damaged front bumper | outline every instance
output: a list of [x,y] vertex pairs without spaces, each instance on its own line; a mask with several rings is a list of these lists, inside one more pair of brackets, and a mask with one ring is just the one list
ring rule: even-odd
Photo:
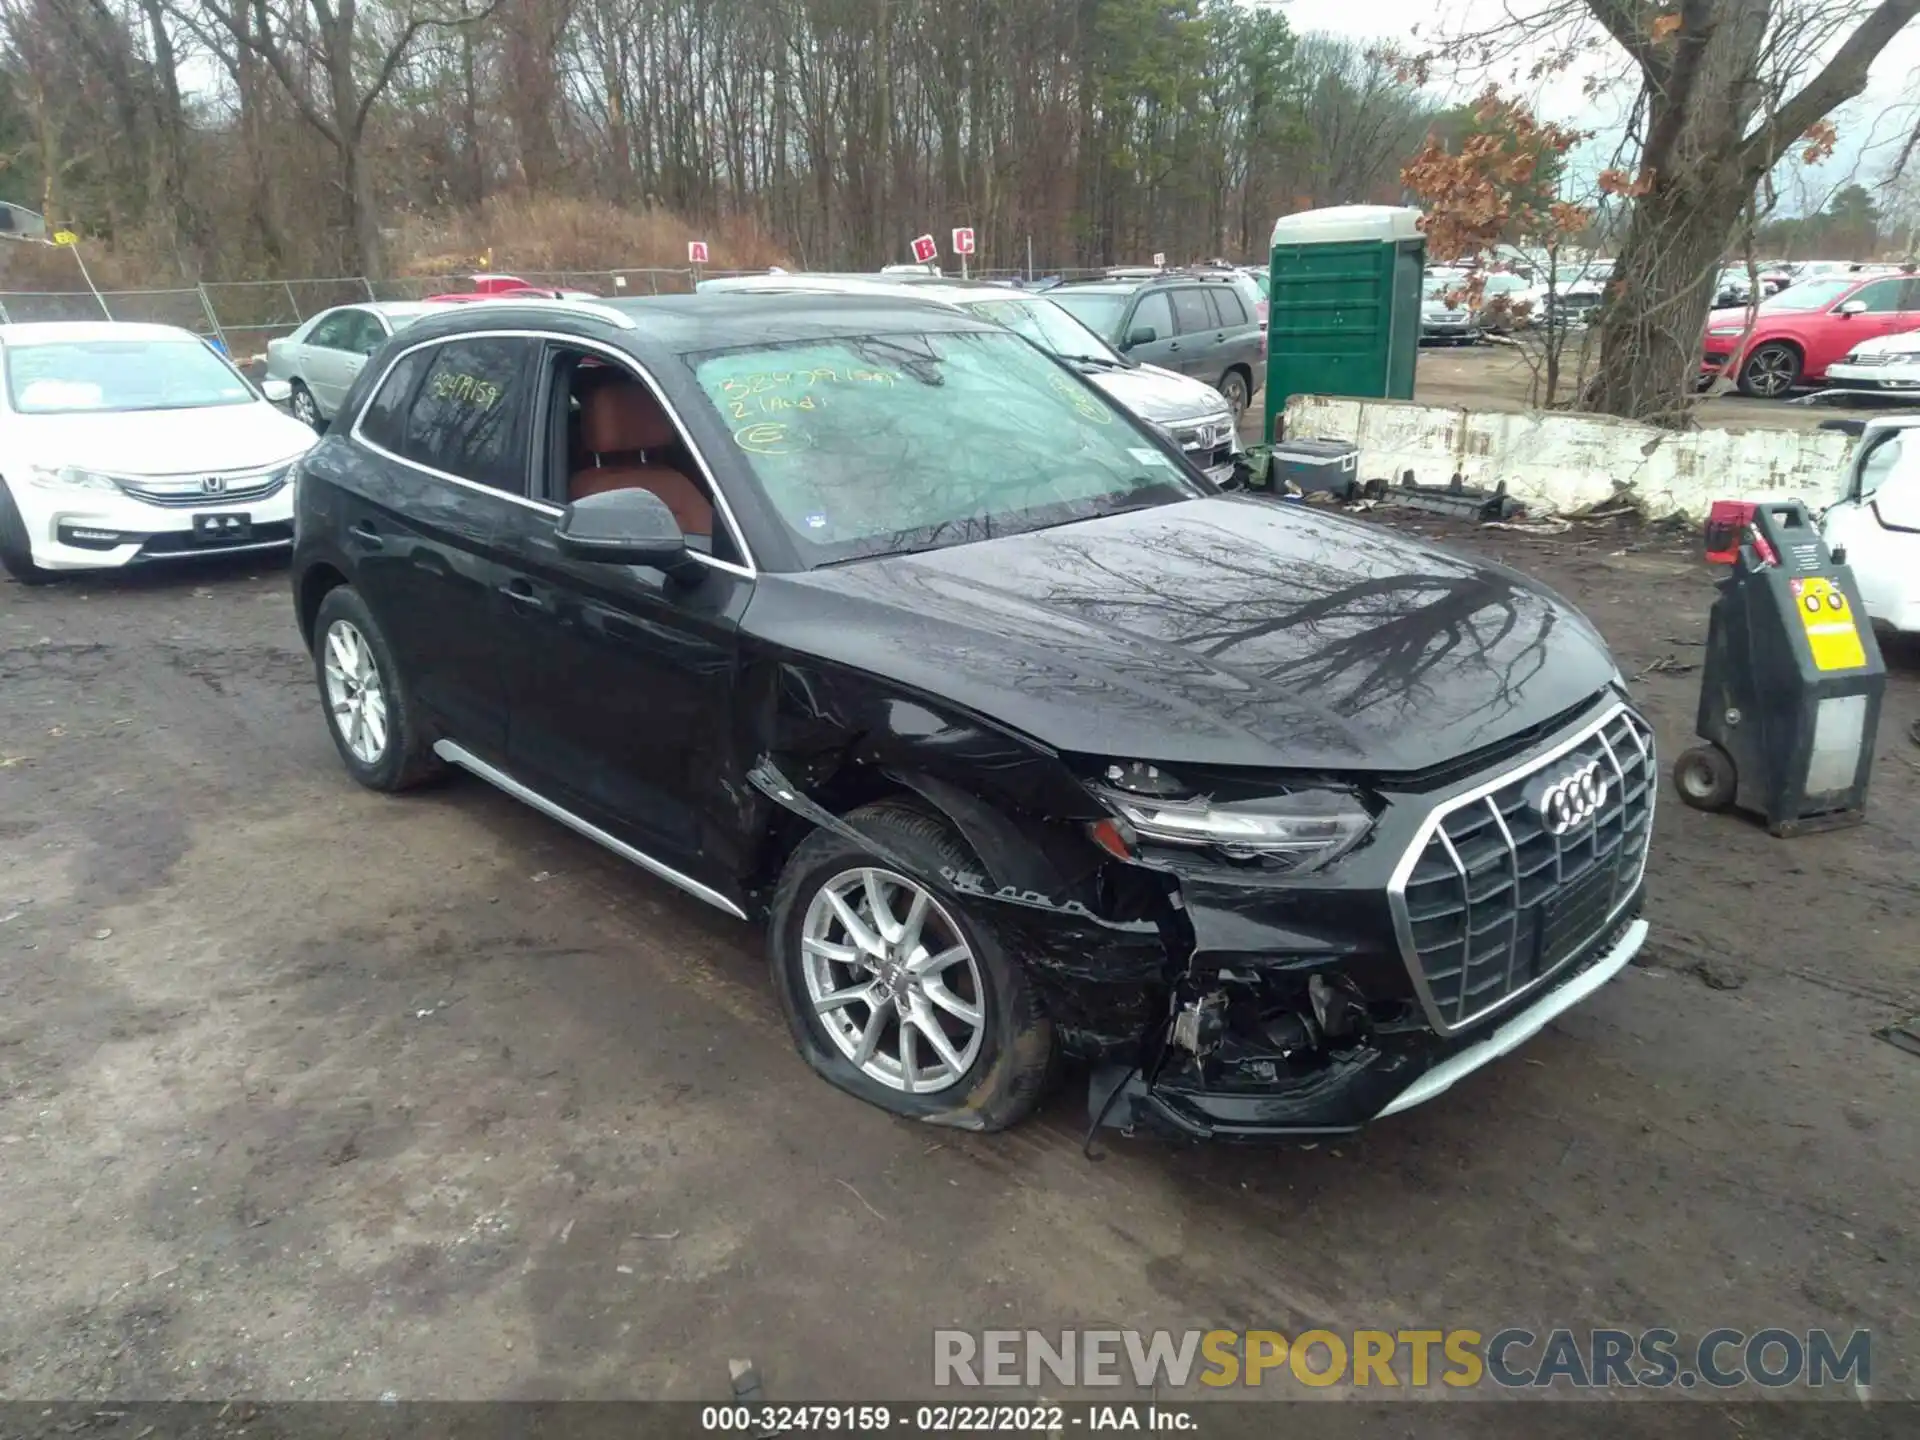
[[1273,1059],[1209,1064],[1187,1055],[1149,1079],[1140,1068],[1102,1067],[1094,1074],[1090,1103],[1106,1124],[1195,1138],[1256,1139],[1345,1134],[1438,1097],[1466,1076],[1508,1054],[1621,972],[1642,948],[1650,926],[1638,917],[1619,922],[1555,983],[1514,1014],[1469,1033],[1444,1038],[1427,1029],[1410,1027],[1373,1034],[1367,1041],[1320,1057],[1311,1068],[1285,1075]]

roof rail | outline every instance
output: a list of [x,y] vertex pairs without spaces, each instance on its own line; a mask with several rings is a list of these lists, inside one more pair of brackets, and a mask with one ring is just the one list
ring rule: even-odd
[[635,329],[637,324],[629,314],[600,301],[562,297],[516,295],[511,292],[492,297],[477,303],[489,311],[500,307],[517,306],[546,311],[558,310],[604,321],[622,329]]

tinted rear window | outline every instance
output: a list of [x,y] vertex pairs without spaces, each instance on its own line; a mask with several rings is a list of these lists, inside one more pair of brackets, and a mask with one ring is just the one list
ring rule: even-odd
[[363,414],[359,429],[364,439],[394,454],[401,454],[405,418],[410,401],[427,361],[427,352],[416,351],[404,358],[390,370]]
[[1172,304],[1179,332],[1189,333],[1216,328],[1217,322],[1205,291],[1197,287],[1187,287],[1171,291]]
[[531,341],[493,337],[451,342],[432,348],[430,362],[408,412],[401,453],[407,458],[460,478],[515,494],[524,493],[527,476],[524,427]]
[[1219,317],[1219,323],[1224,327],[1230,328],[1244,326],[1250,322],[1247,312],[1237,291],[1229,286],[1222,286],[1209,292]]

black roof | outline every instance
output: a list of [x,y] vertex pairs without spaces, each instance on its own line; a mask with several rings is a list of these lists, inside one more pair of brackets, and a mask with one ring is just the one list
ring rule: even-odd
[[617,311],[633,321],[633,328],[602,329],[600,338],[635,349],[675,355],[867,334],[997,331],[999,327],[955,308],[930,305],[903,285],[900,296],[853,296],[836,292],[765,292],[743,291],[579,301],[501,299],[448,308],[449,314],[429,316],[405,330],[408,343],[475,331],[559,323],[553,328],[585,334],[608,323],[604,311]]
[[903,285],[900,298],[828,292],[717,291],[703,294],[638,297],[604,302],[631,317],[648,342],[681,355],[692,352],[803,341],[869,333],[994,331],[999,327],[960,311],[931,306]]

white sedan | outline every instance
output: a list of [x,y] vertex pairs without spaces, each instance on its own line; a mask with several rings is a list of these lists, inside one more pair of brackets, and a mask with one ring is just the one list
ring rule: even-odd
[[266,378],[285,382],[290,386],[289,409],[295,418],[319,431],[332,419],[349,389],[371,355],[394,333],[426,315],[445,312],[445,304],[424,302],[374,302],[342,306],[317,313],[286,337],[270,341],[267,348]]
[[1821,532],[1830,550],[1843,551],[1870,618],[1879,625],[1906,634],[1920,634],[1920,414],[1867,420],[1850,464],[1843,498],[1823,513]]
[[1828,365],[1826,373],[1829,390],[1863,391],[1889,395],[1910,394],[1920,400],[1920,331],[1880,336],[1859,342],[1840,362]]
[[285,398],[283,385],[257,390],[221,355],[193,332],[164,325],[94,322],[0,324],[0,564],[19,581],[36,584],[59,572],[117,568],[225,552],[282,549],[292,544],[293,468],[317,439],[312,430],[287,416],[269,398]]

